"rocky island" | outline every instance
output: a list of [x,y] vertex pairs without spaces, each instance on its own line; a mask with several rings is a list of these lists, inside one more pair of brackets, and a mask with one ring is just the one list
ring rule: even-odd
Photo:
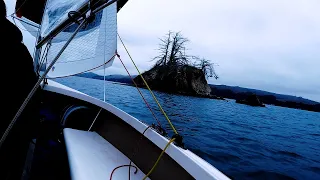
[[[175,67],[158,66],[154,67],[148,71],[144,72],[142,75],[150,87],[152,89],[166,92],[170,93],[188,95],[193,96],[197,96],[210,97],[211,89],[206,80],[205,76],[201,70],[191,66],[187,65]],[[139,75],[134,80],[138,86],[143,87],[144,83]]]
[[[169,32],[161,41],[160,48],[159,47],[160,55],[154,58],[156,62],[155,66],[150,69],[142,74],[146,82],[147,82],[151,89],[156,90],[162,91],[168,93],[180,94],[184,95],[202,97],[206,97],[218,99],[223,99],[216,96],[211,95],[211,89],[207,82],[206,78],[211,77],[218,78],[213,69],[213,64],[209,61],[205,59],[194,56],[190,56],[185,54],[185,43],[189,41],[186,38],[182,37],[180,33]],[[145,87],[145,84],[140,76],[136,76],[134,80],[139,87]]]

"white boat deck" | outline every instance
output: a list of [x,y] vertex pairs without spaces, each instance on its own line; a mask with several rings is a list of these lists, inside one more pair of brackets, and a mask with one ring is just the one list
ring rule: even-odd
[[[130,161],[128,158],[112,145],[98,134],[94,132],[83,131],[66,128],[64,131],[64,135],[70,168],[71,178],[75,180],[86,180],[90,179],[99,180],[106,180],[110,179],[111,172],[117,167],[123,165],[128,165]],[[128,172],[129,167],[120,167],[113,173],[112,180],[123,179],[128,179],[129,171]],[[137,173],[138,174],[134,174],[135,168],[131,167],[130,177],[134,180],[137,179],[141,180],[146,175],[139,169]]]

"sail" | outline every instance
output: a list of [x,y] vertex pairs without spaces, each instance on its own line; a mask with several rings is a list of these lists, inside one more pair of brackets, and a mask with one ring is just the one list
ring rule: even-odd
[[[41,31],[41,37],[43,37],[53,30],[56,26],[60,24],[67,19],[68,12],[73,11],[80,10],[78,9],[90,1],[88,0],[16,0],[15,10],[17,19],[22,21],[24,17],[26,21],[27,20],[40,26],[42,21],[45,27]],[[117,12],[119,12],[122,7],[126,4],[128,0],[117,0]],[[90,0],[91,4],[98,6],[111,0]],[[23,25],[28,25],[27,23]]]
[[[98,70],[96,69],[106,68],[112,65],[113,60],[117,47],[117,3],[115,2],[96,15],[94,20],[84,27],[80,31],[71,42],[59,58],[55,65],[51,69],[47,76],[50,78],[61,77],[67,76],[83,72],[93,69]],[[47,61],[46,65],[49,65],[77,27],[79,24],[73,23],[53,38],[47,55]],[[61,21],[59,17],[58,19],[54,16],[48,15],[47,16],[45,11],[44,20],[48,22],[42,22],[41,32],[44,35],[57,25],[49,22],[56,22],[50,18],[56,19],[57,21]],[[46,11],[49,12],[53,12],[56,10],[51,10],[47,4]],[[74,7],[70,3],[68,7]],[[50,19],[45,19],[45,15]],[[51,6],[55,8],[58,6]],[[81,0],[77,0],[78,3]],[[107,61],[108,63],[104,65]]]
[[88,3],[88,0],[48,0],[44,12],[43,16],[41,32],[41,36],[44,37],[46,36],[54,29],[60,24],[67,19],[68,19],[68,12],[73,11],[77,11],[83,6]]
[[[28,31],[33,35],[37,35],[37,42],[44,40],[37,48],[34,55],[35,61],[35,67],[36,71],[43,71],[54,58],[72,34],[78,25],[74,23],[70,25],[70,21],[68,14],[70,11],[85,12],[89,6],[88,5],[89,0],[17,0],[15,9],[17,17]],[[117,12],[126,4],[128,0],[119,0],[96,15],[95,20],[82,29],[80,31],[63,53],[52,69],[48,74],[48,77],[57,77],[66,76],[79,73],[96,67],[105,68],[111,65],[113,61],[111,57],[114,56],[117,46]],[[111,1],[112,0],[90,0],[90,6],[93,10],[101,5]],[[46,51],[46,44],[49,45],[47,40],[53,38],[50,42],[50,47],[48,53]],[[101,66],[104,62],[110,61],[106,66]]]

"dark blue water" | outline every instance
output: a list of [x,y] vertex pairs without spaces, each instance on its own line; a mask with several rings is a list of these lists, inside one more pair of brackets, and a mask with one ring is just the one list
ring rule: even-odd
[[[320,113],[270,106],[263,108],[252,107],[235,103],[233,100],[223,101],[191,97],[172,95],[155,91],[155,94],[177,129],[184,137],[187,148],[206,160],[228,176],[237,179],[320,179]],[[106,101],[112,104],[144,122],[150,124],[155,122],[135,88],[133,87],[106,82]],[[97,98],[103,99],[103,81],[76,77],[71,78],[61,79],[57,81],[66,85]],[[169,127],[146,89],[141,89],[152,106],[163,125],[169,129]]]

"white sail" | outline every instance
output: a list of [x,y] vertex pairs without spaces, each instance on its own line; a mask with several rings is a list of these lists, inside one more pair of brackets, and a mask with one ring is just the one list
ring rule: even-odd
[[[115,2],[96,15],[95,20],[82,29],[80,31],[65,50],[47,75],[50,78],[62,77],[88,71],[88,70],[106,68],[112,65],[115,53],[117,49],[117,4]],[[47,57],[47,65],[49,65],[72,34],[77,26],[77,24],[73,24],[52,39],[50,48]],[[46,31],[41,29],[41,32],[48,32]],[[102,65],[107,62],[109,62],[106,65]]]
[[72,11],[76,11],[86,4],[89,0],[48,0],[43,14],[42,25],[41,32],[41,36],[44,37],[46,36],[54,29],[60,24],[68,18],[68,12]]
[[23,29],[24,27],[24,30],[28,31],[33,37],[37,37],[38,35],[38,33],[40,29],[40,25],[24,17],[19,17],[13,16],[13,18],[17,19],[21,23],[23,27],[20,27],[18,26],[19,29]]

